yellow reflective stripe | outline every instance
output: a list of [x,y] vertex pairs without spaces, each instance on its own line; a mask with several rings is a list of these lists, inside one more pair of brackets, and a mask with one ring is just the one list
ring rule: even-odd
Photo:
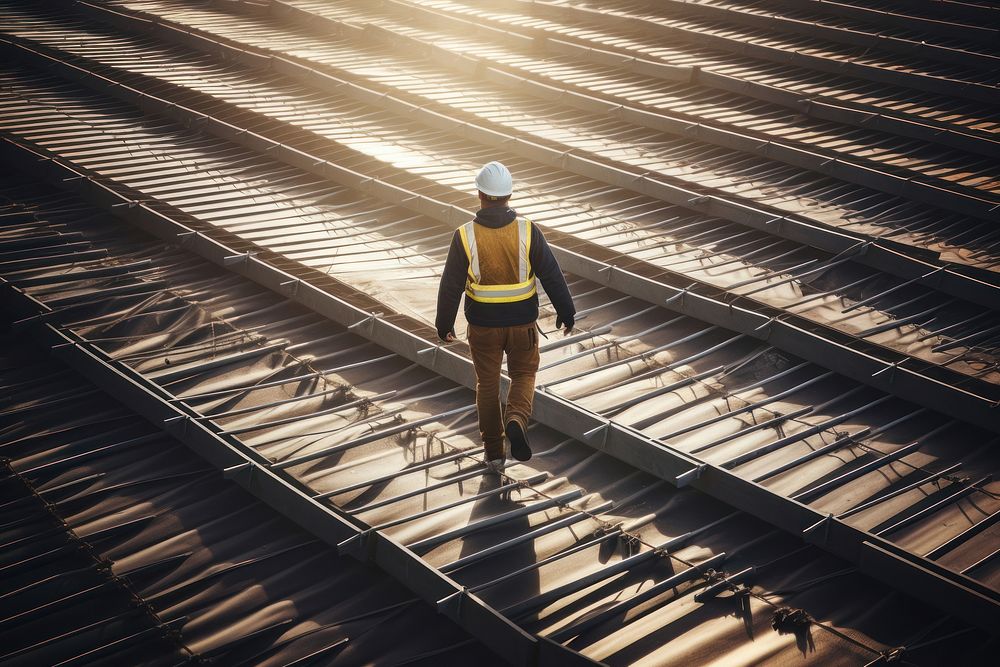
[[494,295],[490,296],[475,293],[467,289],[466,292],[467,297],[479,302],[488,303],[510,303],[525,300],[536,294],[536,285],[532,282],[529,289],[523,292],[519,291],[515,294]]
[[524,300],[536,293],[536,279],[532,278],[527,281],[518,284],[496,285],[481,285],[467,282],[466,293],[472,300],[488,302],[510,302]]
[[527,280],[528,276],[528,247],[527,249],[528,238],[527,231],[528,227],[528,223],[526,219],[518,218],[518,243],[519,247],[518,256],[518,279],[523,282]]
[[524,248],[525,258],[527,269],[527,274],[523,277],[526,281],[532,273],[532,268],[530,258],[530,254],[532,234],[532,223],[529,219],[524,218],[526,225],[526,239]]
[[527,290],[535,283],[534,278],[523,282],[512,284],[486,285],[470,283],[469,287],[474,291],[479,292],[515,292]]
[[[480,280],[479,271],[479,266],[477,249],[475,241],[475,235],[473,226],[474,222],[469,222],[459,228],[460,235],[469,264],[469,274],[474,282]],[[471,234],[471,243],[470,240],[470,232]]]

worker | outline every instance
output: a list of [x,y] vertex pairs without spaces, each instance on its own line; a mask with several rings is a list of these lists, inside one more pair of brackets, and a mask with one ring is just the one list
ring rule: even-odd
[[[575,308],[562,272],[541,231],[507,204],[514,189],[511,173],[503,164],[493,161],[482,167],[475,180],[480,206],[474,220],[463,225],[454,234],[439,286],[436,327],[439,338],[447,344],[456,340],[454,326],[460,299],[465,294],[464,312],[468,323],[468,341],[476,375],[476,401],[480,431],[489,471],[499,473],[505,467],[504,434],[509,442],[511,455],[520,461],[530,460],[531,454],[527,433],[539,360],[537,277],[556,311],[556,327],[568,335],[574,327]],[[507,356],[508,373],[511,379],[505,413],[500,409],[500,375],[504,352]]]

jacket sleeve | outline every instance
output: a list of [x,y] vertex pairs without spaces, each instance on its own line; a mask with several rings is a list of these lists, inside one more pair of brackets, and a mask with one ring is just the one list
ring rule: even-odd
[[440,281],[438,294],[436,320],[435,325],[440,339],[444,340],[445,336],[453,330],[458,309],[465,287],[468,271],[468,259],[463,248],[458,230],[453,237],[444,269]]
[[543,234],[536,225],[532,225],[532,237],[530,255],[530,262],[536,276],[541,282],[543,287],[560,319],[564,321],[571,321],[574,317],[576,312],[570,292],[558,262],[552,253]]

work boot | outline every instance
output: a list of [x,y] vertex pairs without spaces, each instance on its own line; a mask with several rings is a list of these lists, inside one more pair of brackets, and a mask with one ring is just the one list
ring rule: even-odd
[[510,444],[510,450],[513,457],[520,461],[527,461],[531,459],[532,454],[524,427],[517,420],[512,420],[506,423],[505,433]]

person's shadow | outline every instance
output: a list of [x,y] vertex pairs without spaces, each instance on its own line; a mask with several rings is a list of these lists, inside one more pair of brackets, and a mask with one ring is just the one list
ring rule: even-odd
[[[464,586],[472,587],[495,580],[505,575],[532,565],[536,562],[535,545],[533,540],[528,540],[447,573]],[[478,490],[472,491],[474,495],[489,494],[474,503],[468,519],[470,523],[506,513],[543,500],[529,490],[499,490],[513,482],[506,475],[484,474],[479,480]],[[466,535],[463,541],[459,558],[465,558],[497,544],[513,539],[531,530],[531,516],[520,516]],[[539,593],[538,571],[533,569],[494,586],[486,588],[476,593],[497,609]]]

